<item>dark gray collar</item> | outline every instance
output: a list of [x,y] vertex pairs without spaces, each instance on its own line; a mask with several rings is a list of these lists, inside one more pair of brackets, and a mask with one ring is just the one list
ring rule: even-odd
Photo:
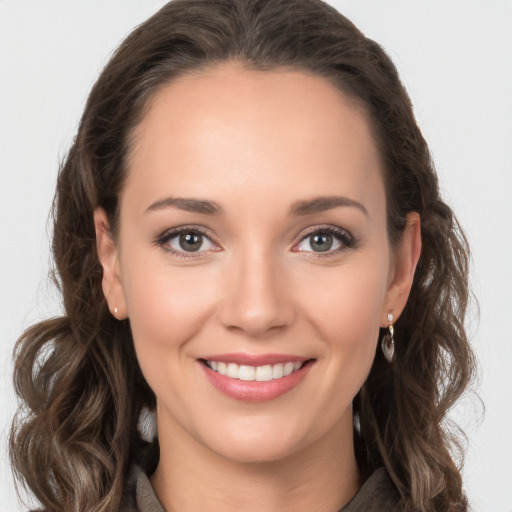
[[[359,491],[354,497],[340,512],[390,512],[397,509],[398,495],[385,469],[379,468],[368,478]],[[147,476],[139,466],[134,466],[131,472],[130,477],[127,483],[127,502],[123,512],[165,512],[165,511],[155,494]]]

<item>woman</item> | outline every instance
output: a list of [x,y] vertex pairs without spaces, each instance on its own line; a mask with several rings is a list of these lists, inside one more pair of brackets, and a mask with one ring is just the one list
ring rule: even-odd
[[[54,254],[66,315],[31,327],[17,343],[16,387],[30,414],[17,420],[10,440],[14,471],[28,484],[45,510],[347,510],[466,510],[460,474],[450,454],[455,442],[441,426],[446,413],[472,377],[473,362],[463,325],[467,301],[467,245],[450,210],[441,199],[426,143],[415,123],[409,100],[386,53],[332,8],[315,0],[175,0],[134,31],[120,47],[92,90],[75,141],[59,175],[55,205]],[[156,411],[157,436],[144,424],[149,412]]]

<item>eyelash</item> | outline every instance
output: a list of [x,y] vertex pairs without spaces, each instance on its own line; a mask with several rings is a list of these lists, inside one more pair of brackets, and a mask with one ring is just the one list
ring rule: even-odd
[[185,233],[191,233],[198,234],[209,240],[212,244],[217,245],[212,239],[212,238],[208,231],[198,226],[189,226],[185,225],[167,230],[158,236],[155,240],[155,245],[159,246],[165,251],[176,257],[186,259],[202,257],[204,251],[191,252],[181,251],[177,251],[168,245],[169,241]]
[[[307,230],[305,234],[292,246],[295,247],[314,235],[319,234],[327,234],[331,235],[341,243],[341,247],[333,251],[320,252],[310,251],[294,251],[308,253],[309,257],[318,258],[330,257],[338,254],[346,250],[355,248],[358,244],[358,240],[346,230],[330,225],[324,226],[316,226]],[[176,257],[186,259],[202,257],[205,251],[189,252],[175,250],[168,245],[169,241],[184,233],[193,233],[201,235],[209,240],[212,244],[217,245],[213,240],[209,232],[203,228],[198,226],[185,226],[187,225],[167,230],[158,236],[156,238],[154,243],[165,251]]]
[[296,251],[299,252],[308,252],[308,257],[317,258],[322,258],[335,256],[346,250],[355,248],[358,244],[358,240],[346,230],[330,225],[323,226],[316,226],[307,230],[298,243],[294,244],[295,247],[314,235],[319,234],[327,234],[331,235],[341,243],[341,247],[335,250],[323,252],[307,251]]

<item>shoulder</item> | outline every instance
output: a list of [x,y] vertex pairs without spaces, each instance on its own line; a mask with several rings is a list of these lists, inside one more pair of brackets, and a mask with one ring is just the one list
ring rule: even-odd
[[391,512],[399,512],[399,505],[400,497],[385,468],[379,468],[368,478],[355,496],[340,512],[380,512],[384,510]]

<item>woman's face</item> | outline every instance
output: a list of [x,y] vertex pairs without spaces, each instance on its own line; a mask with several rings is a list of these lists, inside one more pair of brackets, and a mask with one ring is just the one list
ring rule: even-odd
[[120,231],[115,247],[101,236],[102,212],[96,212],[100,253],[104,267],[104,289],[111,309],[118,308],[118,318],[129,318],[141,370],[157,397],[159,435],[198,445],[236,461],[275,460],[320,443],[322,439],[352,437],[352,400],[367,378],[375,353],[380,326],[386,326],[388,310],[398,315],[405,301],[401,273],[398,277],[386,230],[386,202],[381,163],[364,113],[324,79],[298,72],[251,72],[231,62],[178,80],[158,91],[135,134],[126,183],[121,196]]

